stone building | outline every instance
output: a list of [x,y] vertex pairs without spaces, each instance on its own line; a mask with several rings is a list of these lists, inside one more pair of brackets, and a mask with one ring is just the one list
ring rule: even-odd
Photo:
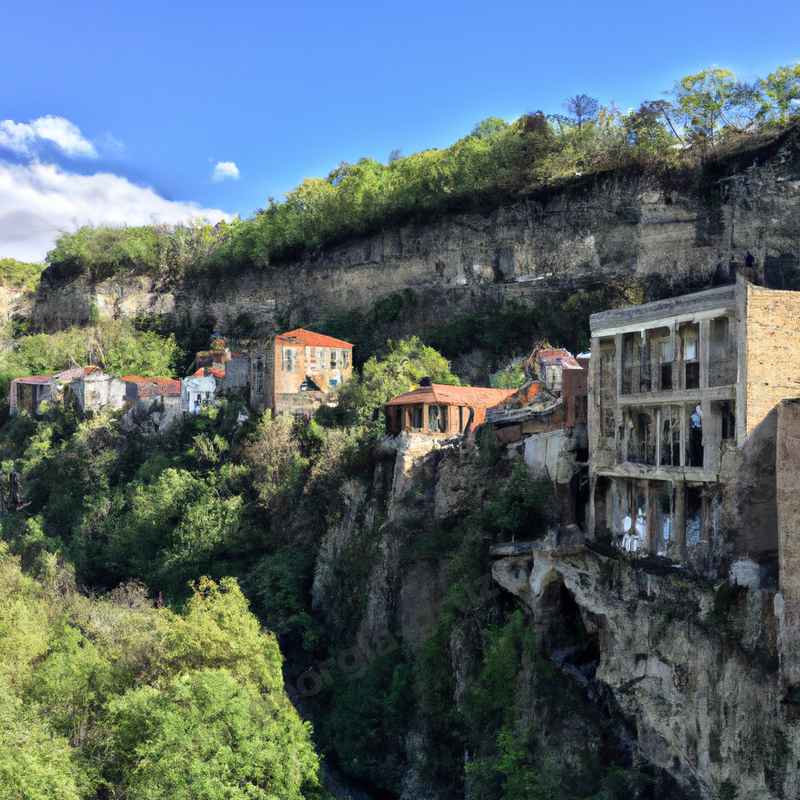
[[12,380],[9,387],[9,403],[10,413],[13,417],[22,410],[34,415],[40,413],[42,404],[46,402],[62,402],[66,388],[97,371],[99,367],[93,366],[85,367],[72,367],[52,375],[23,376]]
[[122,408],[125,402],[126,388],[125,383],[118,378],[114,377],[95,367],[86,367],[81,376],[69,384],[69,391],[80,409],[84,413],[91,411],[95,412],[105,408],[117,410]]
[[273,337],[262,346],[254,348],[250,353],[250,405],[257,410],[268,408],[274,413],[311,414],[321,405],[333,402],[334,392],[352,376],[352,344],[336,338],[303,329],[296,329]]
[[419,388],[393,398],[385,406],[386,430],[389,435],[396,435],[402,432],[423,434],[443,438],[459,435],[473,431],[485,421],[487,410],[501,405],[517,394],[518,390],[456,386],[432,383],[429,379],[423,379]]
[[800,395],[800,293],[769,290],[739,279],[737,284],[593,315],[588,408],[591,494],[589,528],[596,536],[606,534],[623,549],[660,554],[711,575],[727,569],[756,581],[767,564],[775,564],[778,547],[775,481],[776,406],[785,398]]
[[569,369],[580,369],[579,365],[573,354],[563,348],[539,347],[534,351],[529,362],[533,373],[552,394],[561,395],[564,370]]

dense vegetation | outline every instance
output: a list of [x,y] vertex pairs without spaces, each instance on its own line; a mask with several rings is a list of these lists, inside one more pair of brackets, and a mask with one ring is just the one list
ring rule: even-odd
[[[236,400],[211,409],[158,439],[122,433],[114,414],[81,419],[72,410],[53,407],[43,417],[15,416],[0,429],[0,468],[19,471],[26,507],[0,516],[3,550],[0,561],[0,689],[10,745],[0,745],[0,782],[13,797],[98,798],[106,796],[200,798],[317,797],[317,761],[303,726],[283,695],[279,651],[272,635],[260,633],[239,585],[262,623],[275,632],[291,661],[287,677],[298,686],[304,665],[342,664],[365,608],[367,581],[379,537],[380,520],[365,521],[356,541],[336,560],[336,608],[326,611],[324,626],[310,596],[322,536],[342,518],[342,486],[355,480],[369,487],[383,455],[374,443],[373,409],[426,373],[449,383],[457,380],[440,354],[414,339],[393,344],[386,359],[374,359],[352,385],[338,417],[328,414],[307,425],[265,415],[242,424]],[[548,787],[562,786],[565,773],[547,755],[555,745],[541,728],[513,737],[521,724],[513,711],[503,712],[511,686],[537,685],[542,713],[570,693],[536,653],[526,622],[498,603],[487,582],[486,541],[544,529],[552,513],[551,490],[508,462],[490,439],[473,456],[488,489],[459,523],[438,528],[413,497],[400,539],[414,533],[408,544],[411,561],[441,564],[450,585],[440,623],[419,656],[403,647],[376,653],[356,672],[333,667],[333,680],[307,701],[317,725],[316,744],[333,765],[370,786],[393,788],[405,762],[405,738],[412,717],[420,720],[437,744],[428,763],[429,779],[446,791],[460,791],[467,780],[480,800],[554,797]],[[567,798],[621,798],[637,775],[625,772],[613,794],[605,767],[589,759],[570,780]],[[455,708],[448,642],[458,630],[470,636],[469,700]],[[463,749],[476,753],[469,771],[464,772]],[[75,586],[90,587],[101,596],[87,599]]]
[[123,585],[106,597],[89,599],[76,590],[72,573],[55,554],[42,554],[36,565],[38,581],[24,574],[4,543],[0,542],[0,721],[0,797],[4,800],[78,800],[82,798],[123,797],[135,800],[164,797],[186,800],[269,800],[278,796],[290,800],[319,797],[318,764],[307,729],[283,691],[280,651],[274,637],[261,631],[235,581],[200,580],[181,614],[153,606],[143,585]]
[[342,163],[323,178],[308,178],[281,202],[272,200],[250,219],[215,226],[201,225],[173,228],[150,226],[117,229],[87,227],[61,237],[47,259],[56,274],[72,275],[84,272],[97,279],[140,270],[169,280],[193,269],[226,269],[251,266],[259,267],[406,219],[460,209],[489,207],[555,182],[605,170],[626,167],[660,170],[695,165],[759,136],[780,130],[800,117],[800,65],[782,66],[753,83],[741,82],[731,71],[713,67],[681,78],[672,89],[671,100],[644,100],[638,109],[624,112],[581,94],[566,102],[566,114],[527,113],[512,123],[488,117],[450,147],[423,151],[406,157],[392,157],[387,164],[365,157],[354,164]]
[[33,291],[37,288],[41,274],[46,265],[22,262],[11,258],[0,258],[0,285],[16,289],[28,291]]
[[14,339],[8,348],[0,351],[0,397],[6,397],[9,382],[16,377],[38,374],[51,374],[70,367],[96,364],[115,375],[136,374],[148,376],[172,374],[181,355],[173,335],[162,336],[155,332],[137,330],[129,321],[104,321],[92,326],[83,328],[75,327],[52,334],[39,334],[21,335]]

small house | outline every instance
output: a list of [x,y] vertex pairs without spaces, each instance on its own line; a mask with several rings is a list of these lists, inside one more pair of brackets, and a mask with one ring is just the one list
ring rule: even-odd
[[96,367],[86,367],[78,378],[69,384],[69,390],[81,411],[85,413],[89,411],[95,412],[107,407],[113,409],[121,409],[125,401],[126,386],[123,381],[108,374]]
[[24,410],[32,414],[39,414],[43,402],[59,402],[63,399],[65,387],[69,386],[99,369],[95,366],[69,368],[53,375],[23,376],[12,380],[9,389],[9,400],[10,414],[13,416]]
[[438,436],[455,436],[473,431],[485,421],[487,409],[500,405],[515,395],[516,390],[475,387],[465,387],[431,383],[430,379],[423,379],[419,388],[395,397],[386,404],[385,409],[387,433],[394,436],[402,432],[417,433]]
[[213,403],[217,389],[217,377],[214,373],[219,371],[213,368],[205,370],[208,374],[198,374],[204,371],[201,367],[193,376],[185,378],[181,381],[181,398],[182,410],[186,413],[199,414],[202,408]]
[[563,374],[564,369],[579,369],[580,367],[576,359],[568,350],[561,348],[540,347],[532,354],[531,361],[532,371],[550,392],[556,395],[560,395],[562,390]]

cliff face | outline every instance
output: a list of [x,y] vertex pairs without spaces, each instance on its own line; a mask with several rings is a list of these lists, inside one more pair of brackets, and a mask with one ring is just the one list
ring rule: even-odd
[[596,679],[610,689],[622,713],[635,722],[637,745],[644,758],[672,774],[684,787],[702,797],[791,798],[800,794],[800,728],[795,707],[784,703],[777,665],[777,622],[773,609],[774,594],[764,591],[706,586],[679,572],[650,572],[615,555],[602,555],[585,548],[541,549],[530,558],[499,559],[493,566],[493,577],[531,610],[533,624],[544,628],[557,623],[563,591],[577,604],[587,629],[596,639],[599,656]]
[[[705,582],[685,572],[574,541],[559,547],[550,533],[528,555],[498,558],[485,569],[495,588],[478,580],[470,592],[484,597],[481,613],[498,614],[511,600],[523,609],[542,656],[557,669],[545,692],[535,669],[524,667],[513,677],[513,699],[509,715],[534,727],[540,752],[550,753],[577,775],[592,755],[618,763],[650,768],[655,793],[630,796],[783,800],[800,796],[800,714],[787,698],[780,679],[778,622],[772,592]],[[464,510],[472,504],[484,505],[488,487],[477,450],[464,446],[440,450],[422,437],[413,437],[377,469],[372,484],[349,480],[342,488],[346,511],[322,543],[314,588],[315,608],[331,625],[343,625],[343,593],[333,576],[343,573],[343,561],[358,552],[364,560],[362,614],[348,619],[355,653],[389,652],[393,658],[419,658],[431,642],[447,606],[453,575],[444,559],[424,550],[431,528],[449,528],[460,538]],[[424,756],[436,746],[425,706],[406,716],[401,756],[395,755],[392,791],[407,799],[461,796],[429,779]],[[485,653],[468,622],[455,625],[437,652],[453,677],[449,702],[462,710]],[[540,537],[541,531],[529,530],[524,538]]]
[[170,287],[147,278],[112,279],[92,286],[82,277],[67,284],[45,280],[34,311],[34,322],[44,330],[87,321],[93,307],[99,315],[167,315],[183,321],[212,317],[216,326],[227,331],[318,322],[339,313],[368,309],[383,298],[406,289],[414,292],[417,301],[405,321],[408,327],[421,328],[452,315],[511,300],[535,304],[552,288],[595,286],[616,278],[657,276],[666,281],[710,282],[718,268],[734,258],[741,265],[748,249],[755,258],[757,270],[773,285],[781,285],[800,268],[800,135],[795,129],[769,145],[734,156],[701,172],[655,177],[627,171],[586,177],[484,213],[457,213],[390,229],[328,249],[296,262],[276,265],[220,279],[188,280]]

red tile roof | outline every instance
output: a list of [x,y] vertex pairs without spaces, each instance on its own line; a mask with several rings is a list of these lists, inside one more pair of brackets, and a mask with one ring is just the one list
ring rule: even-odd
[[308,346],[352,349],[352,344],[342,340],[322,334],[299,328],[280,334],[276,337],[278,340],[299,343]]
[[563,348],[550,348],[537,350],[536,357],[540,362],[550,365],[560,365],[577,369],[579,365],[572,354],[567,350]]
[[155,393],[167,396],[181,394],[181,380],[164,377],[149,377],[132,375],[122,376],[122,380],[127,383],[133,383],[143,387],[147,387]]
[[424,403],[474,407],[472,408],[491,407],[500,404],[515,395],[517,390],[476,387],[465,387],[437,384],[433,384],[400,395],[390,400],[387,405],[392,406]]
[[225,378],[225,369],[216,367],[200,367],[193,373],[192,377],[203,377],[212,376],[221,380]]

